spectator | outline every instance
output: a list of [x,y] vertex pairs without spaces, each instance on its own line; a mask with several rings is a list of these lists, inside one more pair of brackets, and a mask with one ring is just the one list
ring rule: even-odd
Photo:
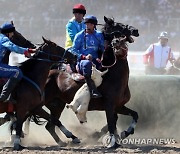
[[168,43],[168,33],[166,32],[161,32],[160,36],[158,37],[159,41],[158,43],[151,44],[147,50],[146,51],[144,55],[144,63],[146,66],[146,74],[164,74],[166,72],[165,70],[168,60],[171,62],[175,59],[174,58],[172,51],[171,53],[171,48],[167,45]]

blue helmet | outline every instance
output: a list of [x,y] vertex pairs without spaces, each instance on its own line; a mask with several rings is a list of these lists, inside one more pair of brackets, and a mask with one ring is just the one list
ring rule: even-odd
[[85,23],[90,23],[96,25],[97,25],[98,22],[96,17],[92,15],[89,15],[85,17]]
[[1,33],[5,34],[6,33],[14,32],[15,31],[15,27],[10,23],[6,22],[8,23],[4,23],[1,27]]

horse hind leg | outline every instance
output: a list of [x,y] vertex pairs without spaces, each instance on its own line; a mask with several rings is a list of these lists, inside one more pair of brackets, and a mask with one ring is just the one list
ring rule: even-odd
[[56,135],[55,129],[55,125],[50,122],[48,122],[45,127],[46,129],[54,139],[57,144],[62,147],[66,146],[67,144],[61,140],[57,134]]
[[[42,118],[46,119],[49,123],[49,125],[45,128],[51,128],[51,126],[52,124],[58,126],[60,129],[64,134],[67,138],[71,138],[73,143],[80,143],[80,140],[68,130],[66,129],[58,119],[53,116],[50,116],[46,111],[41,108],[42,109],[40,109],[35,112]],[[55,132],[55,130],[53,129],[49,129],[50,131],[51,134],[52,132],[52,138]],[[56,138],[57,140],[57,135]]]
[[138,113],[137,112],[130,109],[125,106],[122,107],[122,108],[117,111],[117,113],[125,115],[132,116],[133,119],[130,125],[127,130],[123,131],[120,136],[121,136],[121,139],[125,139],[127,137],[131,134],[134,134],[134,129],[135,129],[138,118]]

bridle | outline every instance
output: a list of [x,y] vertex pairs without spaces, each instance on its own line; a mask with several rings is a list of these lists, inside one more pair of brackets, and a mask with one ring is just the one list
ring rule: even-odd
[[[126,36],[120,37],[116,37],[114,36],[116,35],[112,35],[115,37],[110,41],[112,42],[109,42],[105,47],[105,51],[109,49],[109,48],[113,50],[113,52],[115,59],[114,63],[112,65],[106,66],[102,64],[102,67],[107,68],[109,68],[115,65],[117,61],[117,57],[120,57],[120,59],[125,59],[123,60],[127,59],[127,53],[128,49],[126,43],[125,44]],[[118,32],[119,34],[119,31],[116,31],[108,34],[114,34],[114,33]],[[125,46],[126,47],[122,47],[122,42]],[[121,55],[122,52],[126,53],[123,55]],[[102,59],[103,61],[103,57],[102,55]]]
[[[38,51],[34,54],[37,55],[30,58],[31,59],[35,59],[36,60],[48,62],[53,63],[65,63],[66,61],[63,57],[58,55],[59,54],[53,54],[49,52],[45,52],[43,48],[47,45],[47,43],[43,43],[37,50]],[[37,56],[39,53],[43,54],[47,56],[47,58],[37,58]],[[57,60],[53,60],[52,61],[53,57],[59,59]]]

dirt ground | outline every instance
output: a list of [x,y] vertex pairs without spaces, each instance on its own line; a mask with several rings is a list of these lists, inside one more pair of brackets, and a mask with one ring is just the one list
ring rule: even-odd
[[28,147],[28,148],[21,151],[12,151],[12,149],[11,148],[7,148],[0,150],[0,154],[16,154],[16,153],[20,154],[24,153],[29,154],[66,154],[64,153],[71,154],[77,154],[75,153],[82,154],[92,154],[111,153],[171,153],[173,154],[180,153],[180,144],[175,144],[171,145],[160,145],[162,146],[154,145],[137,146],[135,145],[123,145],[120,147],[116,149],[106,149],[99,145],[82,145],[76,146],[68,145],[68,146],[63,148],[58,146],[42,146]]

